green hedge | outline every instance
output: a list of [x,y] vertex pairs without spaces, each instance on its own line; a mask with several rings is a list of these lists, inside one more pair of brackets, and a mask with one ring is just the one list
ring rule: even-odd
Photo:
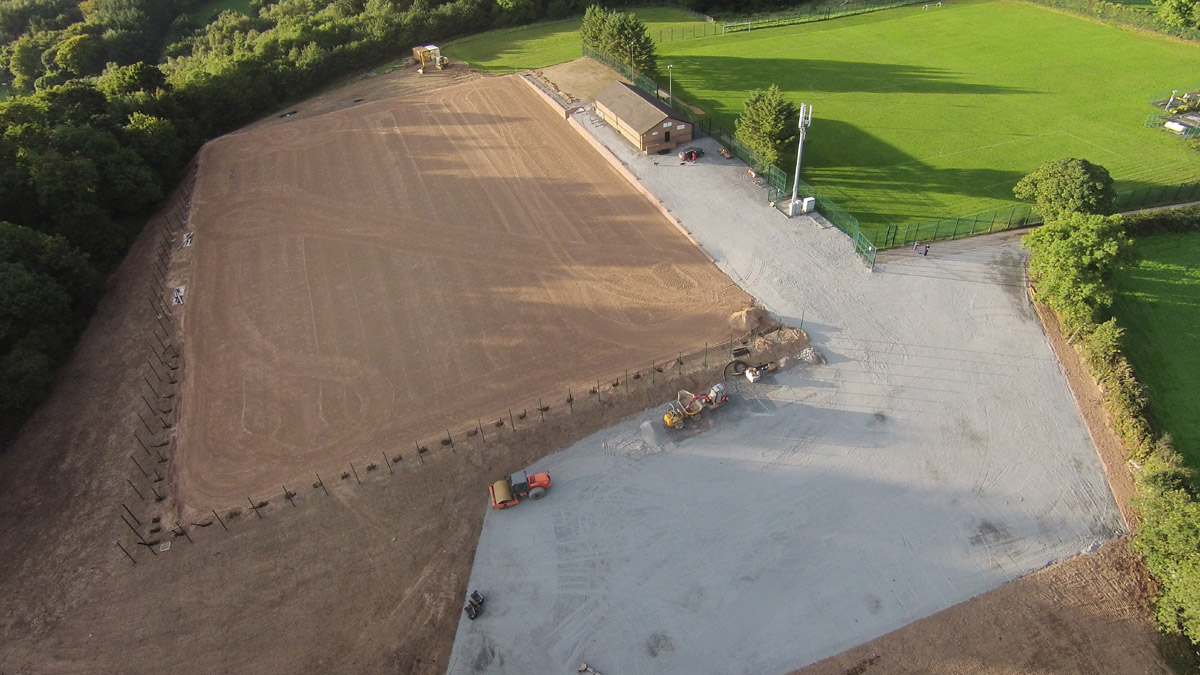
[[1094,17],[1107,22],[1139,28],[1191,41],[1200,41],[1200,30],[1185,27],[1167,26],[1160,21],[1155,14],[1131,6],[1099,0],[1026,0],[1032,3],[1065,10]]
[[[1131,547],[1142,555],[1147,569],[1160,585],[1156,602],[1156,617],[1162,631],[1187,637],[1195,645],[1200,645],[1200,502],[1193,474],[1173,448],[1169,434],[1157,438],[1145,415],[1146,395],[1122,349],[1123,331],[1113,317],[1105,321],[1086,320],[1076,330],[1076,345],[1099,387],[1115,430],[1122,439],[1135,474],[1136,494],[1131,504],[1139,520]],[[1120,216],[1125,230],[1118,237],[1200,229],[1200,205]],[[1032,251],[1031,270],[1039,256],[1054,255],[1045,238],[1028,236],[1022,241]],[[1067,317],[1059,316],[1060,323]]]

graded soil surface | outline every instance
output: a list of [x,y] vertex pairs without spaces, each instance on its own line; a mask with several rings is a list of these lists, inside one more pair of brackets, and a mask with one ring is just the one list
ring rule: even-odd
[[1159,646],[1162,638],[1147,619],[1151,594],[1141,580],[1143,576],[1136,554],[1129,551],[1127,537],[1104,544],[1095,554],[1078,556],[1058,564],[799,671],[790,675],[1023,675],[1032,673],[1083,675],[1107,673],[1168,675],[1173,672],[1160,657]]
[[279,485],[346,468],[348,462],[427,443],[512,409],[533,408],[539,397],[565,398],[568,389],[728,339],[727,315],[751,301],[518,78],[482,79],[222,138],[202,150],[191,221],[196,233],[187,298],[177,473],[180,500],[202,510],[280,491]]

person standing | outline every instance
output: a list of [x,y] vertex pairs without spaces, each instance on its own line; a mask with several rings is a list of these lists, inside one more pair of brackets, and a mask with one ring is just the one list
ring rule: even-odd
[[930,245],[926,244],[924,247],[923,255],[927,257],[930,249]]

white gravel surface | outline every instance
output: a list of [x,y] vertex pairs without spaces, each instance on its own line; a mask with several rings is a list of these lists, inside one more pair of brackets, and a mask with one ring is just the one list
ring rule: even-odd
[[694,166],[667,156],[642,157],[588,113],[577,116],[670,209],[731,278],[787,323],[804,326],[829,364],[799,367],[757,384],[737,383],[729,406],[712,412],[708,430],[667,434],[658,410],[600,432],[530,468],[549,471],[556,482],[546,499],[488,513],[469,584],[489,596],[484,616],[460,624],[448,673],[569,674],[584,660],[605,675],[726,673],[775,674],[805,666],[1081,551],[1117,534],[1124,527],[1069,390],[1023,292],[1022,253],[1014,235],[934,245],[928,258],[905,251],[884,253],[875,273],[866,269],[843,234],[817,218],[787,218],[765,203],[764,191],[746,177],[744,164],[719,157],[711,138],[696,142],[708,154]]

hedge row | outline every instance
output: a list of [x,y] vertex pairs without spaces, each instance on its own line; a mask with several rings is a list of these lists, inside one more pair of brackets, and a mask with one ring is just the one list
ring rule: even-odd
[[[1160,626],[1165,632],[1185,635],[1194,645],[1200,645],[1200,501],[1193,473],[1174,449],[1169,435],[1156,436],[1145,415],[1146,393],[1122,349],[1123,332],[1114,317],[1098,322],[1093,318],[1077,328],[1077,345],[1101,391],[1114,428],[1125,444],[1137,487],[1132,503],[1138,522],[1132,546],[1143,555],[1146,568],[1160,585],[1155,614]],[[1124,234],[1134,236],[1200,230],[1200,205],[1123,216]],[[1038,246],[1036,237],[1024,240],[1035,258],[1049,253]]]
[[1102,0],[1027,0],[1033,3],[1069,11],[1093,17],[1107,22],[1139,28],[1190,41],[1200,41],[1200,30],[1183,26],[1171,26],[1166,24],[1154,13],[1124,4],[1109,2]]

